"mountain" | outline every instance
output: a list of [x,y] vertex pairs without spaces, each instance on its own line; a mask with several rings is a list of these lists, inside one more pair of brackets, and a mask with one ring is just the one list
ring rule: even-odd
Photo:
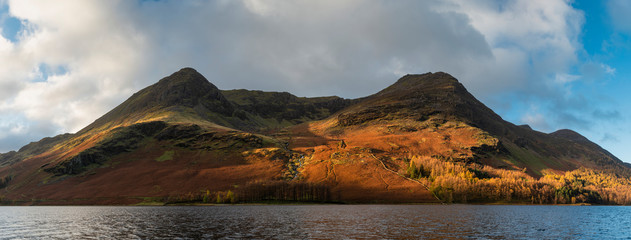
[[[610,168],[615,171],[626,172],[625,164],[614,156],[579,134],[570,130],[562,130],[549,134],[534,131],[530,127],[517,126],[504,120],[470,94],[457,80],[448,74],[439,72],[434,74],[406,75],[391,86],[337,113],[329,118],[327,127],[328,132],[343,131],[360,127],[376,126],[415,132],[427,129],[437,130],[452,128],[468,128],[477,130],[477,136],[473,136],[479,145],[470,147],[469,152],[463,152],[456,148],[452,149],[453,154],[443,153],[442,156],[469,161],[477,161],[484,164],[511,169],[526,169],[532,176],[542,176],[541,170],[549,169],[563,171],[585,167],[601,169]],[[442,138],[451,139],[450,133],[442,133]],[[467,144],[461,143],[460,149]]]
[[[406,176],[423,174],[425,180],[435,179],[433,183],[425,182],[426,188],[435,193],[441,190],[431,189],[437,178],[445,177],[450,181],[457,181],[444,176],[453,174],[455,167],[463,174],[474,174],[466,181],[487,178],[502,174],[534,182],[545,175],[561,174],[580,169],[589,169],[623,176],[626,182],[631,174],[629,166],[602,148],[573,131],[562,130],[549,134],[538,132],[527,127],[517,126],[504,120],[470,94],[457,80],[448,74],[439,72],[416,75],[406,75],[389,87],[354,104],[334,114],[326,119],[292,127],[286,139],[290,141],[293,150],[304,153],[306,159],[320,159],[304,167],[303,174],[308,181],[330,181],[334,185],[347,180],[347,188],[341,187],[354,200],[360,201],[365,198],[367,192],[376,193],[378,189],[364,189],[372,184],[384,186],[388,191],[378,193],[385,196],[401,185],[385,184],[383,176],[369,173],[381,169],[387,169]],[[332,181],[330,172],[338,167],[346,170],[337,172]],[[446,183],[447,188],[458,188],[458,183]],[[399,191],[411,190],[409,186],[404,186]],[[489,199],[485,196],[477,200],[485,202]],[[352,184],[362,178],[360,186]],[[554,181],[566,181],[561,178]]]
[[587,202],[624,204],[631,176],[630,167],[602,148],[575,132],[565,129],[549,134],[534,131],[529,126],[518,126],[505,121],[473,96],[452,76],[441,72],[405,76],[389,87],[375,94],[359,99],[332,97],[303,98],[288,93],[244,90],[220,90],[194,69],[185,68],[136,93],[121,104],[75,134],[65,134],[32,143],[15,152],[0,154],[0,199],[6,204],[137,204],[185,202],[328,201],[353,202],[477,202],[506,201],[552,203]]
[[204,77],[192,68],[185,68],[134,94],[124,102],[77,133],[81,134],[92,131],[99,131],[121,125],[130,125],[136,123],[160,120],[169,122],[190,121],[209,119],[229,125],[237,124],[231,118],[235,109],[223,96],[219,90]]

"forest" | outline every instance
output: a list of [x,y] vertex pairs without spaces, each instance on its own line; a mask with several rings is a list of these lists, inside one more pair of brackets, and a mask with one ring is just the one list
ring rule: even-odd
[[433,193],[445,203],[519,203],[542,204],[576,204],[581,203],[627,205],[631,204],[631,180],[627,177],[623,177],[611,172],[590,170],[582,168],[562,174],[557,174],[550,172],[545,172],[543,177],[536,179],[521,171],[498,169],[484,165],[445,161],[430,157],[414,157],[409,160],[409,165],[406,176],[417,180],[424,184]]

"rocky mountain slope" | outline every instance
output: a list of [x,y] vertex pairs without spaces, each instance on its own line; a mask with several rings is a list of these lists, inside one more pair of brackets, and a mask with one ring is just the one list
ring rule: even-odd
[[[456,79],[445,73],[430,73],[420,75],[407,75],[389,87],[338,113],[334,116],[336,123],[328,128],[335,129],[343,129],[355,126],[390,124],[397,127],[405,127],[400,122],[405,121],[414,124],[422,123],[436,127],[447,125],[463,126],[482,130],[477,137],[480,146],[472,146],[463,161],[475,161],[496,167],[512,169],[526,169],[528,173],[534,176],[541,176],[544,169],[564,171],[585,167],[599,169],[608,169],[629,175],[627,166],[616,157],[579,134],[570,130],[562,130],[549,134],[538,132],[526,127],[520,127],[506,121],[472,96]],[[441,155],[455,159],[463,158],[454,154],[445,153]],[[446,139],[452,138],[448,133],[442,137]],[[457,149],[453,149],[454,153],[464,154]],[[426,128],[424,124],[421,128]]]
[[[631,171],[627,165],[605,150],[569,129],[547,134],[507,122],[472,96],[456,79],[445,73],[432,73],[405,76],[389,87],[368,97],[352,100],[336,97],[302,98],[287,93],[241,90],[220,90],[194,69],[185,68],[134,94],[120,105],[75,134],[66,134],[32,143],[17,151],[0,155],[0,199],[9,204],[127,204],[158,202],[239,202],[272,200],[365,202],[438,202],[453,201],[457,195],[483,202],[498,200],[461,191],[441,179],[453,175],[481,184],[467,185],[470,189],[491,184],[502,175],[519,176],[531,183],[569,172],[587,169],[628,179]],[[592,192],[571,192],[587,198]],[[567,185],[550,185],[560,191]],[[569,192],[560,199],[569,199]],[[542,192],[538,197],[543,202]]]

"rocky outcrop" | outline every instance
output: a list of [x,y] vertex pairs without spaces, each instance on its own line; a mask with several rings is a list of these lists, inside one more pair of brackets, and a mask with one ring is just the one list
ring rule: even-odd
[[246,113],[265,119],[272,119],[279,123],[285,121],[295,125],[306,121],[319,120],[325,118],[338,111],[350,105],[353,101],[348,99],[344,99],[339,97],[322,97],[312,98],[298,97],[286,92],[273,92],[253,91],[240,89],[238,90],[226,90],[222,92],[231,103],[239,109],[234,113],[241,119],[246,119]]

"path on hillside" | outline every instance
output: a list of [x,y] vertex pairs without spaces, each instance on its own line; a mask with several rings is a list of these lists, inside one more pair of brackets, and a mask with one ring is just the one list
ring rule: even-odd
[[398,176],[399,176],[410,181],[416,182],[422,186],[432,194],[437,200],[441,202],[441,204],[444,204],[443,200],[440,199],[435,193],[430,190],[430,188],[421,182],[415,179],[409,178],[395,171],[388,168],[383,161],[372,154],[369,155],[378,161],[379,161],[384,169],[397,175]]

